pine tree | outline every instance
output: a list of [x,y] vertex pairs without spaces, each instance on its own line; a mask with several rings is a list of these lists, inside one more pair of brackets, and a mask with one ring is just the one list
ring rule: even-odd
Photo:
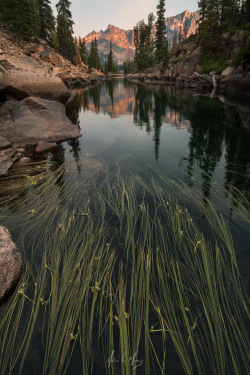
[[90,68],[100,69],[100,62],[98,50],[98,45],[96,37],[91,43],[90,53],[89,55],[88,64]]
[[106,58],[104,59],[103,72],[104,74],[108,74],[107,62]]
[[250,0],[243,0],[241,5],[240,14],[240,23],[243,25],[249,23],[250,23]]
[[165,10],[165,0],[160,0],[158,5],[157,8],[157,14],[156,29],[155,50],[155,57],[156,63],[158,63],[162,62],[164,53],[164,49],[166,44],[166,38],[167,40],[166,33],[165,16],[164,18]]
[[134,33],[135,55],[134,62],[137,68],[137,70],[142,71],[146,68],[153,66],[154,60],[154,49],[153,34],[152,36],[154,17],[152,13],[148,17],[148,24],[145,24],[143,20],[138,23],[134,28]]
[[162,63],[164,68],[166,68],[169,62],[169,49],[168,40],[166,39],[165,45],[163,51],[163,56]]
[[95,51],[95,59],[96,63],[95,66],[96,64],[95,68],[99,70],[100,70],[101,66],[99,55],[98,48],[98,43],[96,37],[94,41]]
[[145,27],[145,66],[146,68],[151,67],[154,65],[154,50],[153,31],[153,25],[155,18],[152,12],[148,16],[148,23]]
[[110,40],[110,49],[109,53],[107,57],[107,71],[111,73],[114,73],[114,66],[115,66],[114,62],[113,57],[112,42]]
[[31,13],[32,21],[32,36],[39,37],[40,31],[40,21],[39,6],[38,1],[40,0],[29,0]]
[[50,0],[38,0],[38,4],[39,20],[40,26],[39,35],[43,40],[47,41],[49,45],[54,47],[56,43],[55,38],[55,20],[51,6],[51,4]]
[[237,0],[220,0],[219,2],[220,22],[221,32],[225,31],[229,26],[233,26],[237,24],[239,24],[240,12],[240,11]]
[[28,0],[5,0],[2,4],[2,9],[3,13],[2,17],[4,22],[8,25],[11,31],[16,34],[19,40],[21,39],[28,40],[34,35],[34,26],[32,18],[32,3]]
[[207,5],[207,0],[202,0],[198,1],[198,8],[200,17],[198,21],[198,23],[202,23],[204,21],[205,17],[205,13]]
[[73,34],[73,26],[74,22],[72,20],[72,15],[70,9],[69,10],[71,3],[67,0],[59,0],[56,6],[58,11],[57,20],[57,30],[58,48],[60,53],[66,58],[72,61],[74,61],[75,52],[75,48]]
[[88,62],[88,55],[86,46],[86,42],[85,39],[81,39],[79,36],[79,43],[80,53],[81,59],[84,64],[87,64]]
[[219,52],[219,48],[221,47],[221,30],[220,19],[219,4],[219,0],[207,0],[204,5],[205,5],[204,12],[204,20],[199,25],[199,42],[202,48],[203,57],[210,57],[210,56],[214,59],[216,58]]
[[88,61],[88,65],[90,69],[94,67],[96,62],[95,61],[95,49],[94,40],[92,40],[90,50]]

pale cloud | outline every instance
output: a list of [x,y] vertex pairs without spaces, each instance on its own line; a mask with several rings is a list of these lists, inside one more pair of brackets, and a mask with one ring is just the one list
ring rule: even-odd
[[[74,22],[75,22],[74,29],[76,36],[84,36],[94,30],[96,31],[105,30],[109,24],[125,29],[132,29],[135,24],[142,19],[147,20],[147,17],[150,12],[156,13],[156,7],[160,0],[133,0],[121,1],[121,2],[113,0],[71,0],[71,10]],[[177,15],[185,10],[196,11],[198,7],[197,4],[197,0],[166,0],[166,17]],[[56,14],[55,5],[59,0],[51,0],[55,15]]]

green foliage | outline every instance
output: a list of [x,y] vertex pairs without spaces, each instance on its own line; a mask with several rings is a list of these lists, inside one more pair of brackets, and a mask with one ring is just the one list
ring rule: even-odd
[[75,47],[73,35],[73,25],[74,23],[72,19],[72,15],[70,9],[69,10],[71,3],[67,0],[59,0],[56,6],[58,14],[57,17],[57,30],[58,48],[60,53],[66,58],[73,62],[75,55]]
[[[221,56],[226,54],[226,50],[227,46],[223,37],[223,33],[228,32],[233,35],[246,23],[248,8],[250,2],[249,0],[245,0],[241,2],[237,0],[202,0],[198,3],[200,14],[200,21],[198,30],[199,36],[199,45],[201,46],[202,54],[202,59],[204,62],[202,71],[207,72],[212,67],[219,72],[224,68],[224,60]],[[234,64],[238,63],[236,60]]]
[[161,63],[163,60],[165,52],[164,50],[166,45],[167,36],[166,32],[165,17],[165,0],[160,0],[158,5],[157,6],[157,15],[156,28],[155,49],[155,59],[156,63]]
[[[48,162],[28,165],[17,175],[13,174],[2,180],[0,200],[1,218],[7,227],[14,230],[24,262],[22,278],[17,288],[2,308],[0,316],[0,375],[13,373],[26,374],[39,366],[39,374],[46,375],[73,373],[91,374],[96,364],[104,363],[116,347],[122,362],[112,363],[106,373],[132,374],[129,356],[140,351],[139,359],[144,359],[142,374],[167,374],[166,358],[174,356],[179,374],[215,375],[228,373],[229,365],[235,375],[247,374],[249,367],[249,350],[248,327],[249,319],[248,300],[240,274],[235,246],[226,216],[219,212],[212,203],[213,199],[219,202],[225,198],[224,188],[215,185],[206,201],[206,210],[202,198],[182,184],[169,179],[159,171],[149,167],[145,173],[124,175],[121,167],[117,165],[108,166],[94,159],[80,163],[86,172],[80,180],[76,169],[63,163],[57,170],[54,163]],[[249,223],[249,201],[234,188],[227,186],[239,213],[246,224]],[[189,207],[193,207],[205,216],[206,232],[211,232],[211,238],[207,239],[199,228],[199,217],[190,215]],[[80,355],[82,369],[72,372],[70,365],[79,359]],[[180,202],[184,196],[188,203],[185,208]]]
[[234,35],[237,31],[239,28],[240,27],[234,26],[228,26],[226,31],[230,33],[232,35]]
[[18,39],[29,40],[34,34],[34,25],[32,15],[33,3],[28,0],[0,0],[3,1],[1,7],[3,21],[8,25],[10,30],[17,35]]
[[250,31],[250,24],[247,24],[243,26],[243,30],[248,31]]
[[90,68],[94,68],[99,70],[101,65],[100,62],[98,50],[98,43],[96,37],[93,41],[92,39],[91,46],[88,60],[88,64]]
[[134,42],[136,50],[135,51],[135,55],[134,62],[137,70],[142,71],[147,68],[152,67],[154,63],[154,45],[152,31],[153,33],[153,27],[154,17],[151,12],[148,17],[148,22],[146,25],[143,20],[138,23],[134,28]]
[[129,74],[135,72],[135,68],[136,69],[134,61],[124,61],[123,64],[123,68],[124,74]]
[[110,40],[110,49],[109,53],[107,57],[106,66],[106,72],[109,73],[115,73],[117,69],[116,68],[115,62],[113,56],[112,43]]
[[51,4],[50,0],[38,0],[37,4],[38,8],[39,20],[39,35],[43,40],[47,41],[50,46],[54,47],[56,44],[56,35],[55,24],[55,20],[51,6]]
[[166,39],[163,51],[162,64],[163,68],[166,68],[169,62],[169,55],[170,57],[169,51],[168,40]]
[[218,74],[221,74],[226,67],[225,63],[226,62],[222,60],[216,61],[210,59],[210,60],[205,61],[201,63],[201,74],[208,74],[213,71],[214,71]]
[[84,38],[83,40],[80,36],[79,39],[79,50],[82,62],[87,65],[88,63],[88,55],[87,51],[86,42]]
[[242,49],[235,57],[233,61],[233,66],[236,67],[240,66],[241,65],[244,58],[244,50]]

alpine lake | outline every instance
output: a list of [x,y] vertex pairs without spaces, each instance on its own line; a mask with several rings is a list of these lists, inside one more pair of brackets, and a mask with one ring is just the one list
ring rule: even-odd
[[0,223],[9,229],[23,259],[23,273],[17,288],[0,307],[0,375],[120,374],[217,375],[246,374],[250,372],[249,321],[248,293],[250,282],[250,108],[248,103],[234,103],[223,98],[200,95],[166,85],[146,85],[123,79],[110,79],[92,88],[73,91],[67,106],[67,113],[73,123],[81,128],[81,138],[59,144],[56,150],[34,160],[32,164],[15,169],[0,183]]

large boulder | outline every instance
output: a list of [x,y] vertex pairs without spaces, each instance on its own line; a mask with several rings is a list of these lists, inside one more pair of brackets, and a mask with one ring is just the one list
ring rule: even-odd
[[51,49],[45,49],[43,53],[42,53],[40,57],[42,61],[48,62],[57,67],[63,67],[64,65],[64,60],[61,56],[57,54]]
[[29,96],[34,96],[42,98],[49,100],[63,102],[61,103],[66,103],[70,96],[70,92],[60,78],[57,77],[50,74],[34,72],[26,70],[20,69],[14,68],[16,69],[11,69],[5,72],[2,79],[2,85],[4,89],[15,97],[19,100],[21,100]]
[[192,75],[195,71],[198,63],[199,63],[201,56],[201,50],[202,49],[198,48],[194,50],[191,55],[184,57],[182,56],[178,64],[177,70],[178,74],[184,77],[188,77]]
[[36,43],[29,43],[24,46],[24,51],[31,53],[42,52],[44,51],[44,48],[42,44]]
[[11,236],[7,228],[0,226],[0,300],[4,298],[11,290],[17,283],[20,278],[22,270],[22,262],[20,254],[18,251],[16,246],[12,240]]
[[17,143],[24,146],[31,145],[36,145],[39,141],[48,142],[64,141],[72,138],[76,138],[80,136],[80,132],[78,127],[70,122],[66,115],[66,109],[63,104],[35,97],[30,97],[20,101],[10,101],[3,104],[0,108],[0,135],[12,143]]
[[242,100],[250,100],[250,74],[248,73],[247,75],[239,74],[233,74],[228,76],[221,79],[219,83],[219,92],[230,98]]

